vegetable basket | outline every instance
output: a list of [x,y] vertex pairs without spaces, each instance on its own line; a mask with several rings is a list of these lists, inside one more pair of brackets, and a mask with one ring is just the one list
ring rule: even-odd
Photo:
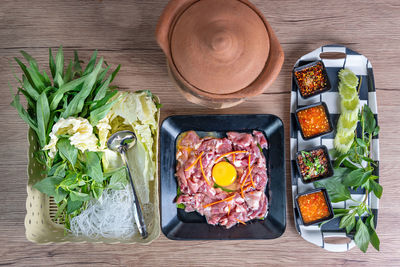
[[[28,153],[28,177],[25,224],[26,238],[31,242],[44,244],[56,242],[58,243],[69,242],[89,242],[112,243],[138,243],[147,244],[158,237],[160,232],[159,224],[160,224],[158,191],[158,168],[156,168],[155,179],[149,182],[150,192],[150,202],[153,206],[151,213],[145,213],[145,218],[149,235],[145,240],[141,239],[140,235],[137,233],[129,239],[115,239],[103,238],[93,239],[85,237],[77,237],[70,234],[64,228],[63,222],[59,220],[55,221],[53,220],[57,211],[57,206],[53,199],[33,188],[33,185],[45,177],[43,175],[44,166],[38,162],[34,156],[35,151],[39,148],[37,137],[34,131],[29,128],[28,135],[28,140],[29,144]],[[159,129],[157,128],[153,150],[156,164],[158,165],[158,137]],[[156,121],[159,122],[159,109],[156,114]]]

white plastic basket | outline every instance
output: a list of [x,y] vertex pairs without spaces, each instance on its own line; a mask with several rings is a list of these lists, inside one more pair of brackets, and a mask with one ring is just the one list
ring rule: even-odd
[[[126,240],[118,239],[110,239],[104,238],[96,239],[92,239],[84,237],[76,237],[70,234],[65,233],[64,226],[61,221],[54,222],[52,219],[57,211],[57,207],[54,201],[46,195],[33,188],[34,184],[44,178],[44,166],[39,163],[34,157],[34,153],[38,148],[37,138],[33,130],[30,129],[28,133],[28,140],[29,144],[28,155],[28,176],[27,193],[25,222],[26,238],[32,242],[45,244],[55,242],[59,243],[68,242],[92,242],[115,243],[137,243],[148,244],[159,236],[160,232],[159,200],[158,191],[158,167],[156,169],[155,179],[150,182],[150,201],[153,206],[152,214],[145,214],[145,218],[149,235],[146,239],[142,239],[138,233],[131,238]],[[153,150],[156,164],[158,165],[158,140],[159,130],[157,129]],[[156,115],[159,123],[159,110]]]

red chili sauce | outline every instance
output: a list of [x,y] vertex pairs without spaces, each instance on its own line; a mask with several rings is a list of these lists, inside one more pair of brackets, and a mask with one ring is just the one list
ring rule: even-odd
[[322,105],[317,105],[319,106],[312,107],[299,111],[297,114],[301,129],[305,138],[309,138],[323,133],[328,132],[331,130],[328,119],[325,109]]
[[322,191],[317,192],[304,195],[301,196],[297,199],[300,210],[301,215],[304,223],[309,223],[328,217],[330,213],[326,200]]

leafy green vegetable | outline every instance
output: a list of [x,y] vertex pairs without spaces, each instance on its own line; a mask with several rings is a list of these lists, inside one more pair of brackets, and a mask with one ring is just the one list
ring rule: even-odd
[[56,186],[62,182],[63,178],[64,177],[52,176],[51,177],[47,177],[44,179],[36,183],[33,187],[41,192],[50,196],[54,196],[56,193]]
[[123,189],[128,183],[128,181],[125,168],[122,168],[113,173],[110,179],[110,182],[108,187],[114,189]]
[[335,168],[334,170],[334,174],[331,178],[314,182],[315,187],[325,187],[327,191],[331,201],[335,203],[347,200],[351,198],[351,195],[348,187],[343,184],[342,183],[342,179],[350,172],[345,168]]
[[[91,152],[83,153],[70,143],[69,135],[58,136],[59,139],[56,144],[57,152],[54,158],[50,157],[48,150],[42,150],[48,143],[49,135],[55,122],[62,117],[66,118],[72,116],[87,118],[91,111],[96,121],[103,119],[114,102],[110,100],[115,94],[110,85],[121,66],[119,66],[106,78],[108,67],[104,68],[102,57],[97,63],[97,52],[94,52],[83,73],[81,62],[75,50],[74,59],[70,61],[65,70],[64,55],[62,47],[60,47],[54,59],[51,48],[49,48],[49,66],[51,75],[53,79],[53,83],[45,71],[40,71],[36,60],[26,52],[20,51],[27,63],[25,64],[17,58],[14,58],[23,72],[22,79],[17,79],[22,88],[18,88],[11,104],[17,110],[19,115],[37,135],[40,147],[35,153],[35,157],[46,166],[45,173],[47,177],[35,184],[34,188],[49,196],[53,197],[58,206],[56,217],[63,216],[67,228],[70,218],[79,214],[85,202],[92,198],[98,198],[112,178],[113,185],[124,183],[122,175],[104,177],[101,162],[102,152]],[[21,94],[26,98],[28,105],[25,109],[19,100]],[[96,109],[89,110],[90,105]]]
[[57,147],[59,152],[61,156],[68,160],[73,168],[74,168],[75,165],[77,160],[78,153],[78,149],[70,144],[70,141],[66,138],[61,138],[57,143]]
[[367,251],[370,240],[370,237],[368,229],[364,223],[363,223],[362,219],[358,219],[357,224],[357,228],[356,233],[354,237],[354,240],[356,244],[360,249],[361,251],[365,252]]
[[99,153],[95,152],[85,152],[86,156],[87,162],[86,160],[87,171],[87,175],[91,177],[92,179],[98,183],[102,183],[103,179],[103,174],[101,164],[101,158],[99,157]]
[[184,204],[182,203],[180,203],[176,205],[177,207],[177,208],[181,209],[185,209],[186,208]]
[[[315,182],[315,186],[326,188],[332,202],[337,202],[347,200],[352,200],[358,204],[354,206],[351,206],[347,209],[334,209],[335,218],[342,217],[340,221],[340,228],[345,228],[348,233],[356,227],[354,239],[356,244],[363,252],[367,251],[370,242],[375,249],[379,250],[380,242],[375,230],[374,221],[374,217],[370,208],[367,203],[367,197],[369,192],[373,192],[377,198],[381,198],[383,189],[382,186],[375,181],[379,176],[373,175],[376,164],[372,159],[370,149],[373,136],[376,136],[379,132],[379,127],[370,108],[365,105],[359,115],[359,119],[362,130],[362,136],[359,138],[355,137],[350,149],[345,153],[339,154],[336,159],[334,171],[335,175],[332,178]],[[356,190],[360,187],[364,188],[366,196],[363,201],[357,201],[351,199],[349,188]]]

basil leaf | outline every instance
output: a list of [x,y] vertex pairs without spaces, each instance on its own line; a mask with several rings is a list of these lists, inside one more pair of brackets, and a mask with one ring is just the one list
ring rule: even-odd
[[356,141],[358,145],[364,148],[368,147],[367,146],[366,142],[362,139],[360,138],[356,138]]
[[356,165],[347,158],[343,161],[343,165],[348,168],[354,170],[356,170],[360,168],[361,167]]
[[347,186],[343,185],[342,182],[343,177],[347,175],[348,171],[346,168],[338,168],[334,169],[334,174],[331,178],[314,182],[314,186],[317,187],[325,187],[327,191],[330,198],[331,202],[335,203],[343,201],[351,198],[350,192]]
[[341,155],[337,158],[336,159],[334,165],[335,168],[341,167],[340,166],[343,162],[343,161],[347,159],[349,155],[348,153]]
[[61,156],[68,160],[71,164],[74,167],[76,163],[78,154],[78,149],[70,144],[70,141],[66,138],[61,138],[57,143],[57,148]]
[[45,194],[49,196],[55,196],[56,192],[56,186],[61,183],[61,182],[63,179],[62,177],[52,176],[53,177],[48,177],[36,183],[33,187],[34,188]]
[[355,212],[351,212],[353,213],[349,213],[342,217],[342,218],[339,225],[340,228],[345,228],[347,233],[349,233],[355,226],[356,225]]
[[90,199],[90,195],[88,194],[75,191],[71,191],[70,194],[70,199],[73,201],[86,201]]
[[83,203],[82,201],[71,201],[71,200],[66,203],[68,203],[67,206],[67,214],[70,214],[77,210],[81,208]]
[[370,134],[372,134],[374,131],[376,126],[376,122],[373,114],[369,106],[368,105],[364,105],[363,109],[363,113],[362,115],[364,119],[365,126],[365,131]]
[[363,222],[361,218],[359,218],[357,222],[357,228],[356,233],[354,237],[354,240],[356,244],[360,249],[362,251],[365,253],[367,251],[370,240],[370,237],[369,232],[367,227]]
[[379,134],[380,128],[379,126],[376,126],[373,133],[373,136],[377,136]]
[[349,186],[358,186],[362,184],[363,176],[365,172],[364,169],[358,169],[351,171],[343,180],[344,185]]
[[92,178],[92,179],[98,183],[102,183],[104,179],[99,154],[98,152],[94,152],[86,151],[85,153],[86,157],[86,161],[87,175]]
[[381,198],[383,191],[383,189],[381,185],[374,181],[375,180],[370,179],[369,181],[370,187],[374,193],[377,198]]
[[374,224],[374,215],[371,215],[367,218],[366,223],[366,224],[368,228],[370,236],[370,242],[375,249],[379,251],[380,243],[380,241],[376,233],[375,227]]
[[334,209],[334,214],[345,214],[349,213],[349,210],[347,209]]

